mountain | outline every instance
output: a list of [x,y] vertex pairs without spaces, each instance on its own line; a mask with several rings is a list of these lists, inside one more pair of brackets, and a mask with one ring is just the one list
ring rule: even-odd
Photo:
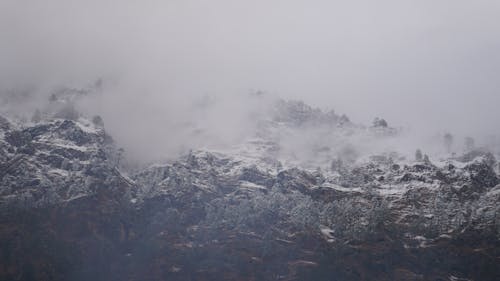
[[495,155],[485,150],[475,150],[441,159],[413,160],[397,152],[384,149],[373,150],[374,144],[392,143],[401,132],[379,120],[369,127],[351,122],[346,116],[317,109],[298,101],[276,101],[267,115],[260,116],[254,131],[245,140],[226,147],[195,148],[179,157],[131,169],[125,163],[123,152],[107,132],[100,118],[88,118],[75,112],[71,105],[71,91],[61,91],[64,98],[52,97],[59,105],[50,107],[33,121],[19,121],[10,116],[0,117],[0,247],[1,251],[0,280],[500,280],[500,182]]

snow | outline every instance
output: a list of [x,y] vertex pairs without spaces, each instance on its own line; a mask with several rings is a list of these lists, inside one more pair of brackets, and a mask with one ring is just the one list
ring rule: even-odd
[[69,172],[65,170],[55,168],[48,171],[49,174],[56,174],[60,176],[65,177],[69,176]]
[[497,185],[491,189],[491,190],[486,193],[486,196],[496,196],[500,195],[500,184],[498,185]]
[[81,193],[83,194],[78,194],[70,197],[70,198],[63,200],[65,202],[69,202],[77,199],[82,198],[87,196],[87,194],[85,194]]
[[263,190],[267,189],[267,188],[261,185],[256,184],[251,182],[245,181],[240,181],[239,183],[241,188],[255,189],[259,189]]
[[400,184],[396,185],[392,184],[382,184],[378,190],[377,188],[377,191],[380,195],[391,196],[397,195],[400,196],[407,192],[407,190],[410,188],[406,185]]
[[84,118],[79,118],[77,122],[75,122],[78,127],[83,131],[90,134],[97,134],[98,132],[98,130],[93,123],[91,123],[88,119]]
[[77,150],[83,152],[87,151],[87,147],[75,145],[76,144],[65,143],[58,142],[54,143],[51,143],[55,146],[67,149],[72,149]]
[[265,144],[255,139],[252,139],[242,144],[233,146],[222,149],[213,149],[207,150],[218,157],[218,155],[222,158],[227,158],[226,154],[227,155],[231,155],[231,161],[233,165],[236,164],[235,166],[236,170],[233,170],[233,173],[238,173],[240,169],[247,167],[256,166],[261,170],[263,170],[271,172],[275,172],[277,169],[277,161],[269,161],[269,154]]
[[43,135],[33,142],[45,145],[49,147],[60,147],[60,148],[77,150],[83,152],[87,152],[89,147],[85,146],[79,146],[68,140],[61,139],[56,137],[52,135]]
[[419,246],[417,247],[423,248],[427,248],[433,246],[428,243],[429,240],[426,237],[422,236],[416,236],[414,237],[413,238],[413,239],[419,242]]
[[[439,159],[441,160],[433,161],[433,165],[434,165],[440,169],[443,169],[450,165],[450,164],[459,169],[462,169],[470,163],[466,162],[462,162],[452,159],[445,159],[447,160]],[[474,162],[477,158],[473,160]]]
[[358,187],[354,188],[350,188],[344,187],[331,183],[325,183],[321,186],[324,187],[334,189],[343,192],[363,192],[363,190],[362,189]]
[[462,278],[460,278],[453,275],[450,275],[449,278],[450,281],[471,281],[473,280]]
[[328,239],[334,239],[333,233],[335,232],[331,229],[327,227],[322,226],[321,228],[320,226],[320,233]]

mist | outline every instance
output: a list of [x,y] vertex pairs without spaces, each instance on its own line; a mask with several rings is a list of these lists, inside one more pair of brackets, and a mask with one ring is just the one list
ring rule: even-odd
[[[85,87],[98,79],[105,81],[103,89],[79,105],[86,113],[103,115],[108,130],[123,145],[139,154],[171,153],[194,146],[235,143],[247,136],[271,100],[278,98],[302,100],[315,107],[347,114],[353,122],[368,124],[377,116],[385,118],[393,126],[406,128],[424,140],[445,132],[484,138],[499,134],[500,105],[500,3],[494,0],[464,1],[324,1],[175,1],[4,1],[0,2],[0,95],[24,101],[24,111],[29,112],[41,105],[55,86]],[[266,102],[249,100],[248,94],[262,89],[267,95]],[[195,129],[200,126],[202,136],[195,137],[183,128]],[[198,106],[208,102],[211,106]]]

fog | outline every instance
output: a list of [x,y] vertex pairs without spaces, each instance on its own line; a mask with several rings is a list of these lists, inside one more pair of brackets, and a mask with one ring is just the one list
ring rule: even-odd
[[[419,1],[384,0],[378,1],[270,1],[198,0],[142,1],[2,0],[0,4],[0,85],[2,96],[14,96],[26,93],[30,100],[28,110],[33,110],[57,86],[85,87],[98,79],[105,81],[105,86],[97,96],[82,103],[81,107],[93,114],[102,114],[108,129],[120,141],[132,147],[164,148],[166,152],[177,149],[191,137],[178,129],[195,120],[212,133],[199,138],[194,142],[237,142],[255,124],[248,117],[258,116],[264,106],[247,101],[248,94],[260,89],[272,98],[299,99],[314,106],[346,114],[355,122],[369,124],[375,116],[385,117],[391,125],[425,133],[427,137],[447,131],[460,135],[488,136],[499,134],[500,102],[500,2],[493,0],[467,1],[463,0]],[[207,102],[207,97],[218,101],[209,114],[197,109],[196,104]]]

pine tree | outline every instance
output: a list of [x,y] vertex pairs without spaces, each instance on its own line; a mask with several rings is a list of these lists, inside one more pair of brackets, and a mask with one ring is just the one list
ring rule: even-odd
[[378,127],[387,128],[388,126],[388,124],[386,120],[381,118],[376,117],[372,123],[373,125],[373,127]]
[[423,158],[423,160],[426,164],[430,164],[431,163],[428,155],[426,153]]
[[415,153],[415,160],[420,162],[421,161],[423,160],[423,155],[421,150],[419,149],[417,149]]
[[466,137],[465,140],[465,146],[467,151],[471,151],[474,150],[475,145],[475,141],[474,138],[470,137]]
[[42,117],[42,115],[39,109],[36,109],[31,119],[32,122],[35,123],[39,123],[41,121]]
[[450,133],[446,133],[444,136],[444,144],[448,153],[452,152],[451,151],[451,150],[453,143],[453,137]]
[[92,118],[92,120],[93,124],[100,127],[104,127],[104,123],[102,118],[98,115],[97,115]]

